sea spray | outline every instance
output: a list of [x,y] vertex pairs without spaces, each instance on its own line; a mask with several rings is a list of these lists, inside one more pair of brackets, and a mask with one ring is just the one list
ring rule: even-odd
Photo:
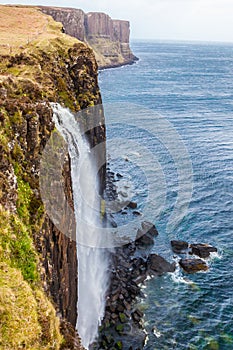
[[109,257],[107,249],[99,248],[107,242],[102,242],[100,212],[99,182],[97,172],[96,159],[92,155],[88,142],[85,137],[81,132],[79,124],[73,114],[68,110],[55,103],[53,106],[54,116],[54,121],[57,129],[66,141],[68,145],[68,149],[71,162],[71,172],[75,215],[77,226],[76,231],[77,247],[78,269],[78,312],[77,329],[84,347],[88,349],[90,345],[96,338],[98,334],[98,328],[104,315],[105,305],[105,300],[108,284],[108,269]]

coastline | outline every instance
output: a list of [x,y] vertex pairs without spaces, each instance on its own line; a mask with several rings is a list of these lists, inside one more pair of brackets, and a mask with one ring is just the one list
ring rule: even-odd
[[134,59],[127,62],[110,65],[104,66],[98,66],[98,71],[101,72],[109,69],[113,69],[127,66],[133,65],[139,62],[140,60],[141,59],[135,56],[135,58]]

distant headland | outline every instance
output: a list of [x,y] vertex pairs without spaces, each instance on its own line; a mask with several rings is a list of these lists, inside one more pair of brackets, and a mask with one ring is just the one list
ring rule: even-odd
[[94,51],[98,65],[100,69],[120,66],[134,63],[138,58],[132,53],[129,42],[130,38],[130,25],[129,21],[121,20],[114,20],[108,15],[104,13],[92,12],[86,14],[81,9],[53,7],[41,6],[40,9],[46,14],[52,16],[55,21],[61,22],[65,33],[87,43]]

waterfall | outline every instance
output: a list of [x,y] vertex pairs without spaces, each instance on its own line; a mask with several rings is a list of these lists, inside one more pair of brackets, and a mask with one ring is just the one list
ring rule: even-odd
[[68,110],[55,103],[53,106],[55,124],[57,129],[66,141],[68,145],[68,149],[71,162],[71,172],[75,214],[76,224],[77,253],[78,265],[78,312],[77,329],[83,345],[87,350],[96,338],[98,334],[98,328],[104,315],[105,307],[105,298],[108,285],[108,262],[109,258],[107,250],[100,247],[105,245],[101,241],[101,231],[100,208],[99,183],[97,173],[96,159],[93,157],[87,140],[81,133],[79,125],[74,115]]

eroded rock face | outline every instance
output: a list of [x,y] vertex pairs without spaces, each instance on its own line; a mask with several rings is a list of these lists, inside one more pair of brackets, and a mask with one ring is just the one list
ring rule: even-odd
[[112,40],[115,41],[119,41],[122,43],[129,43],[130,35],[130,25],[129,21],[117,20],[112,20],[113,26],[113,31]]
[[[76,243],[57,230],[45,212],[39,190],[40,161],[44,148],[54,129],[54,124],[52,120],[52,110],[50,102],[57,102],[70,107],[74,112],[85,108],[89,105],[95,105],[102,103],[97,80],[97,64],[92,50],[83,43],[78,43],[70,47],[63,47],[59,40],[52,45],[58,45],[58,50],[42,51],[38,54],[28,52],[13,56],[2,56],[1,60],[4,73],[0,80],[0,88],[3,93],[0,97],[0,127],[4,141],[1,146],[1,157],[0,177],[1,191],[0,198],[5,210],[20,213],[17,202],[19,195],[19,183],[28,190],[28,194],[24,190],[23,195],[27,196],[25,205],[27,206],[26,213],[22,212],[22,220],[29,228],[34,238],[34,242],[41,259],[41,279],[44,288],[54,301],[58,312],[61,317],[65,336],[71,336],[70,341],[74,343],[66,349],[80,349],[74,331],[77,315],[77,266]],[[72,188],[71,184],[69,160],[64,165],[64,185],[67,198],[72,207]],[[105,139],[105,129],[103,125],[89,131],[89,140],[93,146]],[[23,69],[29,71],[33,69],[33,80],[8,74],[9,67],[19,73]],[[105,170],[101,174],[101,183],[104,184]]]
[[57,22],[61,22],[64,26],[65,23],[65,32],[69,35],[77,38],[82,41],[84,41],[85,37],[85,26],[84,28],[85,13],[81,10],[79,9],[63,8],[41,7],[42,11],[47,14],[53,17]]
[[130,48],[129,40],[130,38],[130,21],[116,20],[111,19],[111,17],[104,13],[92,12],[85,14],[82,10],[69,8],[47,7],[40,7],[43,12],[51,16],[57,21],[61,22],[64,28],[64,32],[80,40],[88,43],[94,50],[99,68],[115,67],[135,62],[137,59],[133,54]]
[[107,38],[111,40],[113,35],[113,23],[111,19],[107,14],[98,12],[91,12],[86,14],[85,19],[85,29],[87,37],[87,38],[96,37],[102,37]]

